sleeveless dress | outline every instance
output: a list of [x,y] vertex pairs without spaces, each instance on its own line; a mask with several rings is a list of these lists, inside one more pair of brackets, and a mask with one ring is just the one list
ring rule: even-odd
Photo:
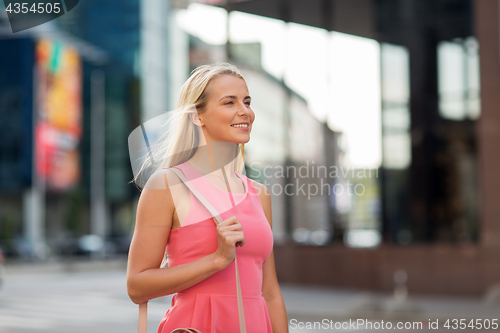
[[[236,252],[247,332],[263,333],[272,332],[271,323],[266,304],[262,295],[263,265],[272,251],[273,243],[273,235],[259,199],[258,193],[247,176],[234,172],[243,182],[246,191],[242,194],[227,192],[214,186],[189,163],[185,162],[174,167],[180,169],[193,186],[210,202],[224,220],[236,215],[242,226],[246,242],[243,247],[236,247]],[[240,333],[236,291],[234,260],[229,266],[193,286],[174,294],[171,304],[159,325],[157,333],[169,333],[176,328],[194,327],[204,333]],[[217,248],[217,235],[216,226],[209,212],[190,191],[191,207],[181,227],[171,230],[166,248],[169,267],[184,264],[213,253]]]

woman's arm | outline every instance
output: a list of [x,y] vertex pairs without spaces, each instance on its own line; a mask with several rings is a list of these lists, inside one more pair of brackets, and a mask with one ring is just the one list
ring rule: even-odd
[[[218,248],[214,253],[188,263],[172,267],[159,268],[164,255],[165,247],[171,229],[174,204],[169,186],[163,175],[164,169],[156,172],[151,176],[142,192],[138,203],[135,228],[129,251],[127,271],[127,289],[129,296],[134,303],[139,304],[154,298],[174,293],[183,290],[196,284],[228,266],[234,259],[234,247],[237,242],[244,241],[241,225],[235,218],[231,218],[218,225]],[[174,179],[175,175],[167,179]]]
[[[263,266],[263,277],[262,294],[265,299],[271,321],[273,333],[277,333],[288,332],[288,320],[285,305],[277,279],[275,267],[274,255],[274,251],[272,251]],[[272,230],[272,217],[271,198],[270,193],[266,186],[256,182],[253,182],[258,189],[259,197],[267,219]]]

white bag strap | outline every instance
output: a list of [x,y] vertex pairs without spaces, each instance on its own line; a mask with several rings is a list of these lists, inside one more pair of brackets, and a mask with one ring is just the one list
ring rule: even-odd
[[181,171],[176,168],[172,167],[174,168],[170,168],[184,183],[189,189],[197,198],[209,211],[216,220],[215,223],[217,224],[222,222],[223,221],[221,217],[217,211],[206,199],[185,177],[182,173]]
[[[214,218],[214,222],[217,224],[223,222],[222,218],[217,211],[206,199],[185,177],[180,170],[173,167],[171,169],[184,183],[203,205],[207,208]],[[237,298],[239,321],[240,329],[240,333],[246,333],[246,329],[243,305],[240,282],[239,273],[237,262],[237,258],[235,255],[235,274],[236,278]],[[146,302],[139,305],[139,333],[147,333],[147,302]]]
[[141,333],[147,333],[147,307],[148,303],[146,300],[146,302],[139,304],[139,309],[138,328],[138,332]]
[[[223,222],[222,218],[220,216],[217,211],[189,181],[185,177],[180,170],[174,168],[170,168],[185,184],[190,190],[198,199],[209,211],[216,220],[215,223],[217,224]],[[235,255],[235,265],[236,285],[237,291],[238,309],[240,328],[240,333],[246,333],[246,329],[242,298],[241,291],[238,266],[237,263],[237,258]]]

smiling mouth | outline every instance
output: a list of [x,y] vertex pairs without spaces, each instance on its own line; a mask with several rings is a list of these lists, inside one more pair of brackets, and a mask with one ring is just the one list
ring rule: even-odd
[[248,124],[234,124],[230,126],[233,126],[231,127],[242,128],[247,128],[249,127]]

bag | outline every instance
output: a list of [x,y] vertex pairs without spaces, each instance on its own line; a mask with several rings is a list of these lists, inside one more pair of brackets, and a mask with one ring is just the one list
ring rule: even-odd
[[[216,224],[223,222],[222,218],[215,209],[189,181],[185,177],[182,172],[175,168],[170,168],[184,183],[197,198],[209,211],[212,215]],[[241,291],[238,267],[237,262],[237,258],[236,255],[234,260],[235,266],[238,310],[240,329],[240,333],[246,333],[246,329]],[[138,333],[147,333],[147,302],[146,302],[139,305]],[[202,333],[198,330],[193,328],[177,328],[170,332],[173,333],[179,333],[183,332],[192,333]]]

